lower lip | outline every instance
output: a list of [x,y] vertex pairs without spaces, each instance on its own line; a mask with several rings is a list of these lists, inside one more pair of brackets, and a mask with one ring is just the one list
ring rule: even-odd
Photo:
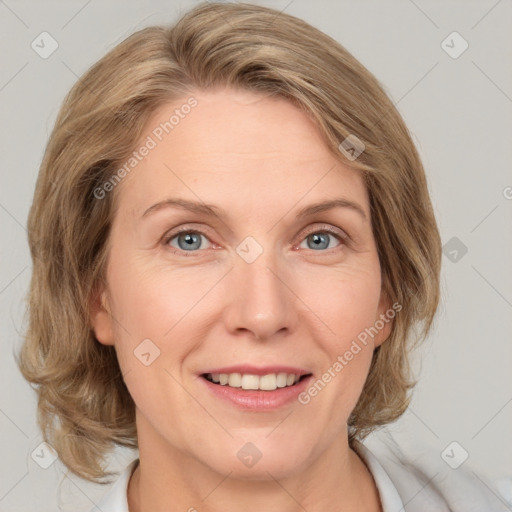
[[213,383],[203,377],[199,378],[206,386],[209,391],[219,398],[228,402],[243,410],[258,411],[267,411],[277,409],[289,404],[295,400],[298,400],[298,395],[306,389],[312,377],[311,375],[304,378],[295,385],[270,391],[254,390],[245,390],[241,388],[234,388],[227,385],[221,385]]

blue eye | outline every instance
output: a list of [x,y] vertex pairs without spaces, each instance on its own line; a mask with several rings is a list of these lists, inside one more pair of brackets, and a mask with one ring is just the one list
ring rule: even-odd
[[[208,240],[203,234],[196,232],[190,231],[186,231],[173,236],[167,241],[171,246],[180,249],[184,251],[195,251],[201,248],[202,239]],[[172,241],[176,241],[177,245],[173,244]]]
[[[334,239],[338,241],[338,246],[341,242],[341,237],[337,234],[325,231],[321,231],[312,233],[307,236],[302,243],[307,242],[307,248],[314,250],[320,250],[334,248],[330,244],[330,240]],[[299,246],[302,247],[302,244]]]
[[[181,231],[167,236],[164,240],[164,244],[173,248],[172,252],[179,255],[186,256],[213,247],[212,243],[206,235],[198,231],[187,229]],[[321,251],[340,248],[348,243],[348,238],[344,234],[325,228],[322,230],[311,232],[301,240],[299,248],[317,251]]]

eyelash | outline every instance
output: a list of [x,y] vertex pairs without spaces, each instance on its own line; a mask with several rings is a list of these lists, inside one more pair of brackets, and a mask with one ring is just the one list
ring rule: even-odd
[[[173,254],[175,254],[186,257],[196,257],[195,253],[201,252],[204,250],[186,251],[170,246],[169,244],[171,240],[184,233],[201,235],[208,239],[212,243],[209,239],[207,233],[199,229],[194,229],[183,227],[178,230],[168,234],[162,240],[163,245],[170,249]],[[341,233],[330,226],[326,225],[319,228],[301,234],[301,239],[298,245],[310,235],[322,233],[327,233],[331,235],[340,242],[340,246],[330,249],[323,250],[317,252],[337,251],[343,249],[344,246],[350,246],[350,237],[345,233]],[[312,249],[309,250],[316,252]]]

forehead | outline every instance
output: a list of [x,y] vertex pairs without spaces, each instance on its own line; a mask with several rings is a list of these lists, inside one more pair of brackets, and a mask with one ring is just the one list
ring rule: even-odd
[[[185,143],[189,150],[196,149],[197,153],[205,152],[230,154],[235,153],[243,154],[247,157],[260,157],[262,153],[269,154],[284,151],[297,153],[297,157],[306,158],[318,158],[319,150],[328,151],[319,131],[313,121],[303,112],[289,101],[280,97],[273,97],[250,91],[230,89],[226,88],[209,91],[197,91],[184,98],[162,106],[155,113],[146,126],[146,134],[165,125],[173,116],[173,129],[162,135],[163,142],[180,146]],[[195,99],[195,106],[189,109],[184,108],[191,97]],[[171,116],[176,110],[178,115]]]
[[149,142],[151,149],[122,183],[123,193],[136,211],[149,201],[160,199],[167,193],[180,192],[192,199],[214,202],[256,206],[261,199],[283,206],[292,202],[297,203],[306,194],[311,201],[340,194],[358,198],[363,204],[367,202],[366,192],[361,173],[345,165],[330,150],[315,123],[303,112],[287,100],[247,91],[221,89],[213,91],[197,91],[183,98],[161,106],[148,122],[137,147]]

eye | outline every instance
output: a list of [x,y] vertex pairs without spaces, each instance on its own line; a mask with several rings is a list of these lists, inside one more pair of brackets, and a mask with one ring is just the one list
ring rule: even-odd
[[[164,240],[164,245],[173,248],[172,252],[186,256],[198,251],[213,248],[214,245],[205,234],[200,231],[185,228],[180,231],[169,234]],[[322,252],[328,249],[337,249],[349,243],[348,235],[342,232],[326,226],[322,229],[311,232],[305,236],[300,244],[295,248],[309,249]]]
[[[312,232],[306,236],[299,246],[301,248],[305,248],[320,251],[327,249],[333,249],[338,247],[345,241],[345,237],[342,234],[329,229],[324,229],[324,230]],[[305,243],[307,247],[303,247]]]
[[195,231],[188,230],[180,232],[171,236],[166,239],[165,243],[177,249],[184,251],[190,252],[194,252],[200,249],[204,249],[208,247],[202,247],[204,241],[210,242],[206,236],[202,233]]

